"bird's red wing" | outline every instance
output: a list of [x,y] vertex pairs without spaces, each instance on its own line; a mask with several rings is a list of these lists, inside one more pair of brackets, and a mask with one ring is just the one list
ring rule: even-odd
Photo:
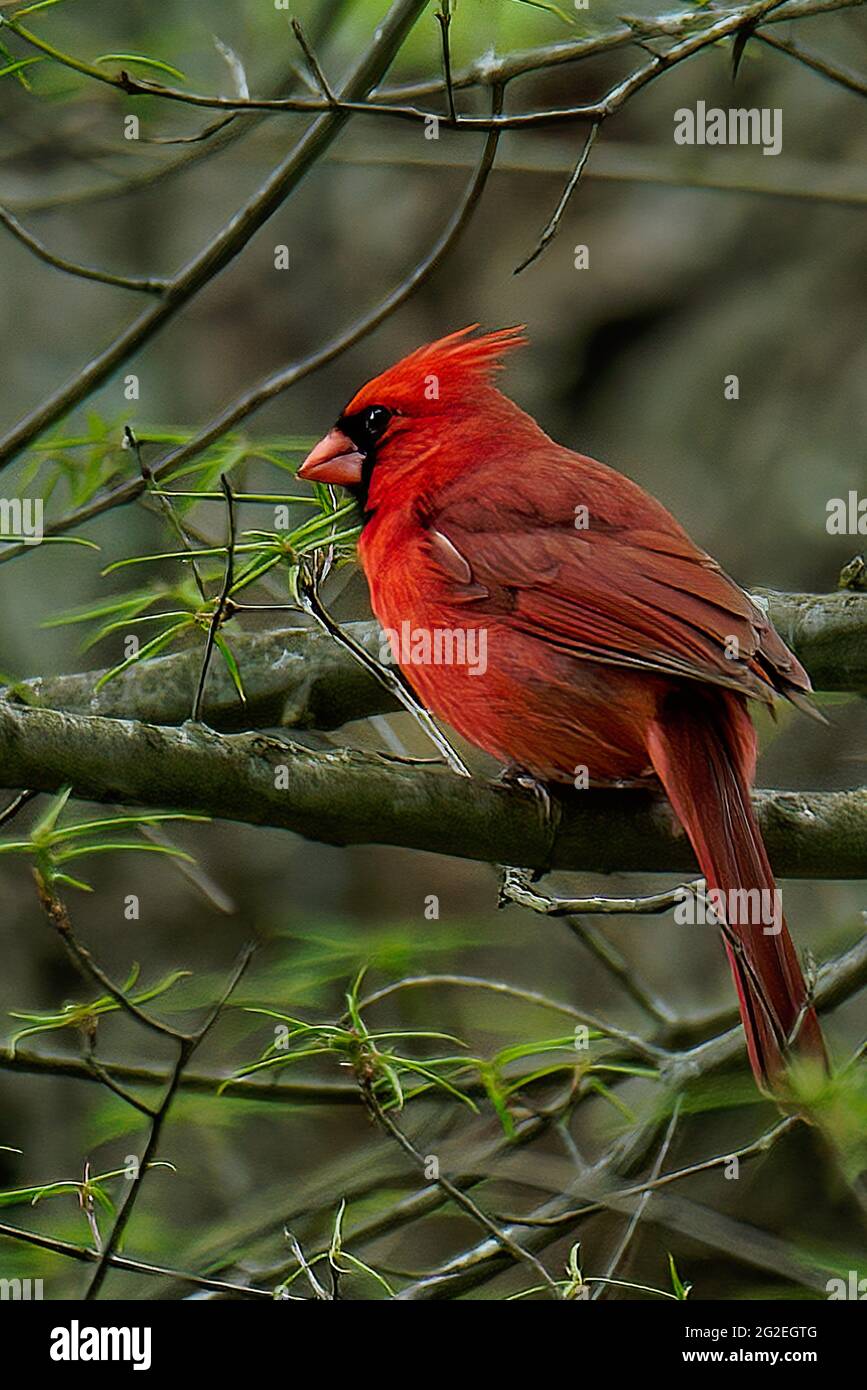
[[[586,529],[576,529],[573,507],[548,500],[542,516],[520,491],[488,511],[486,494],[478,489],[466,499],[456,489],[431,518],[431,534],[441,537],[466,562],[469,584],[454,583],[454,602],[495,616],[500,623],[530,635],[578,658],[690,678],[725,686],[770,702],[776,689],[788,694],[810,688],[807,677],[756,604],[697,547],[659,504],[648,498],[647,517],[640,516],[641,490],[631,483],[626,517],[620,520],[597,508]],[[434,560],[438,546],[446,554],[441,540],[431,547]]]

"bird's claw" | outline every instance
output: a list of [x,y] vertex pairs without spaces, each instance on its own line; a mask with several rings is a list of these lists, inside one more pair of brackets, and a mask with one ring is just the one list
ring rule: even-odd
[[546,867],[535,871],[534,880],[544,874],[552,854],[561,819],[561,809],[558,802],[553,799],[545,783],[520,767],[510,766],[503,769],[499,780],[508,785],[516,786],[531,793],[535,800],[539,811],[542,828],[549,840],[548,850],[546,856]]

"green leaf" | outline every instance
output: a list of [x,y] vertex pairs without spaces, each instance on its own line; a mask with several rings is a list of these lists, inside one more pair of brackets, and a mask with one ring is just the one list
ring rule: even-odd
[[96,829],[100,831],[118,826],[150,826],[169,821],[182,821],[208,823],[211,818],[205,815],[175,812],[163,812],[153,813],[143,812],[139,814],[122,815],[78,823],[56,831],[52,839],[56,843]]
[[43,57],[30,57],[7,63],[4,67],[0,68],[0,78],[9,75],[18,74],[24,69],[32,65],[47,60]]
[[174,624],[142,647],[133,655],[103,674],[94,686],[96,691],[134,664],[156,655],[169,644],[177,633],[191,626],[193,618],[186,618]]
[[686,1300],[692,1287],[691,1284],[683,1284],[678,1274],[673,1255],[669,1252],[668,1256],[670,1275],[676,1298],[681,1301]]
[[133,841],[112,841],[104,843],[77,847],[60,851],[53,856],[55,863],[60,864],[79,858],[98,853],[125,851],[160,854],[191,863],[195,862],[194,857],[187,852],[172,846]]
[[120,62],[139,65],[164,72],[184,82],[187,80],[185,74],[170,64],[142,55],[123,53],[109,53],[97,57],[94,61],[100,63]]
[[29,5],[22,9],[14,11],[10,18],[14,20],[18,20],[23,16],[48,8],[63,2],[63,0],[37,0],[37,2]]
[[140,591],[94,604],[90,604],[70,610],[42,621],[39,627],[46,629],[81,623],[121,613],[127,613],[134,615],[139,612],[157,597],[152,591],[140,590]]
[[45,812],[36,822],[30,831],[31,841],[46,839],[54,831],[58,818],[65,807],[71,795],[72,789],[71,785],[67,785],[53,798]]
[[214,638],[215,644],[221,653],[235,688],[242,703],[246,705],[246,697],[238,664],[236,659],[224,637],[220,633],[216,633]]
[[572,28],[573,22],[573,17],[569,15],[557,5],[547,0],[516,0],[517,3],[523,3],[550,13]]

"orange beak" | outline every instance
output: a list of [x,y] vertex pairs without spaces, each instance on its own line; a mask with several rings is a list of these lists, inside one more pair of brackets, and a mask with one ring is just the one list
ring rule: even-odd
[[304,480],[352,487],[361,483],[365,456],[343,432],[334,427],[310,452],[299,469],[297,476]]

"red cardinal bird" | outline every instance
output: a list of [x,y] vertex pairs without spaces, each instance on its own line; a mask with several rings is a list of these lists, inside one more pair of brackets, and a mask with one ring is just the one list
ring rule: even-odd
[[770,934],[749,903],[776,901],[774,878],[750,801],[757,741],[746,703],[751,697],[772,705],[777,692],[808,708],[809,678],[758,607],[690,538],[660,503],[615,470],[559,445],[492,383],[503,354],[527,341],[519,328],[473,337],[475,325],[419,349],[362,387],[302,466],[299,477],[348,487],[360,501],[365,519],[358,549],[379,624],[393,632],[461,631],[485,642],[486,666],[402,662],[404,674],[425,706],[486,752],[540,781],[570,784],[584,767],[592,781],[661,783],[690,840],[715,902],[735,903],[726,910],[725,944],[737,989],[750,1060],[760,1087],[778,1090],[792,1054],[825,1060],[823,1040],[790,935],[781,917]]

